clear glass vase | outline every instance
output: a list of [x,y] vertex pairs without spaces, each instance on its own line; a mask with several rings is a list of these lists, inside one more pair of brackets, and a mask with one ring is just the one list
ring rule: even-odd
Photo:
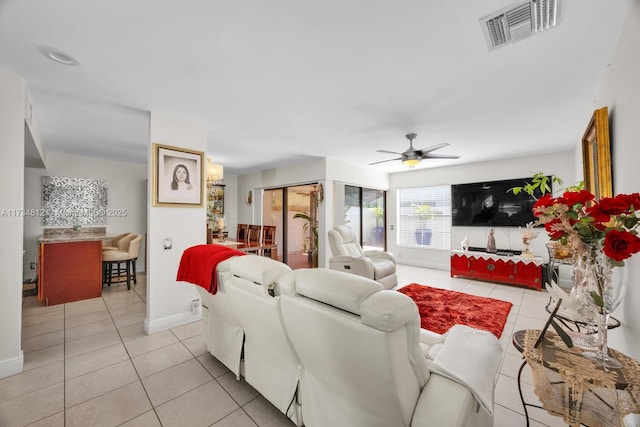
[[626,267],[613,267],[612,260],[605,255],[600,245],[588,245],[586,251],[578,260],[577,274],[581,274],[580,286],[584,286],[584,292],[591,298],[587,298],[595,314],[595,324],[597,332],[597,351],[584,353],[585,357],[593,361],[597,365],[606,369],[617,369],[622,367],[621,363],[609,355],[607,338],[610,316],[623,300],[627,284]]

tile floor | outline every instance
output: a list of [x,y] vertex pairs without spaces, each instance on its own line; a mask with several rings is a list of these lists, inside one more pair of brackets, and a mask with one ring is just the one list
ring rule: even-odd
[[[145,277],[140,273],[138,285],[131,291],[120,285],[105,289],[101,298],[48,307],[41,306],[34,297],[25,298],[23,309],[22,343],[24,354],[24,373],[0,379],[0,426],[83,426],[172,426],[259,427],[294,426],[284,416],[245,382],[239,381],[219,362],[207,352],[201,338],[201,323],[196,322],[147,336],[143,329],[145,314]],[[517,390],[516,377],[522,358],[509,341],[514,330],[542,327],[547,315],[544,307],[547,301],[547,293],[514,287],[449,277],[448,272],[408,266],[398,266],[399,283],[403,285],[415,282],[509,301],[514,304],[500,341],[503,349],[503,361],[496,389],[495,427],[525,426],[525,421]],[[538,409],[530,409],[531,426],[564,426],[562,420]],[[528,368],[523,375],[523,388],[527,401],[536,402]]]

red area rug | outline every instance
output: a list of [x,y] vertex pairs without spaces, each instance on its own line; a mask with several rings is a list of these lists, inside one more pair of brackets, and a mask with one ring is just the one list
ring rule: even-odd
[[453,291],[416,284],[411,284],[397,290],[412,298],[418,306],[421,319],[421,328],[442,334],[446,332],[455,324],[461,324],[491,332],[498,338],[500,338],[510,310],[512,306],[510,302]]

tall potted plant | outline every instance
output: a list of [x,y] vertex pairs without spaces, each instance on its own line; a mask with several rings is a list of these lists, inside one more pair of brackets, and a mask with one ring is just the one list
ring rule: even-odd
[[432,230],[428,226],[428,221],[434,217],[436,212],[434,208],[426,204],[419,205],[415,204],[412,204],[414,215],[418,217],[419,221],[419,227],[415,231],[415,235],[416,243],[421,246],[426,246],[430,245],[431,240],[432,236]]
[[316,219],[312,218],[309,214],[305,213],[297,213],[292,217],[295,219],[299,218],[308,221],[304,224],[303,229],[307,235],[310,230],[313,237],[313,244],[312,249],[310,252],[310,260],[313,267],[318,267],[318,223]]
[[380,244],[378,243],[383,243],[384,239],[384,212],[382,208],[378,206],[371,208],[375,214],[376,220],[376,225],[374,229],[374,242]]

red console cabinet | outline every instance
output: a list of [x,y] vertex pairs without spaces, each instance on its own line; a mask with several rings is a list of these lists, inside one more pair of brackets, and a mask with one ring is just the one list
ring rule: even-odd
[[487,281],[527,287],[532,289],[541,290],[542,284],[542,258],[525,258],[517,256],[501,256],[482,252],[466,251],[451,251],[451,277],[458,276]]
[[455,254],[451,254],[451,276],[461,275],[462,276],[470,274],[470,269],[471,261],[465,256]]

